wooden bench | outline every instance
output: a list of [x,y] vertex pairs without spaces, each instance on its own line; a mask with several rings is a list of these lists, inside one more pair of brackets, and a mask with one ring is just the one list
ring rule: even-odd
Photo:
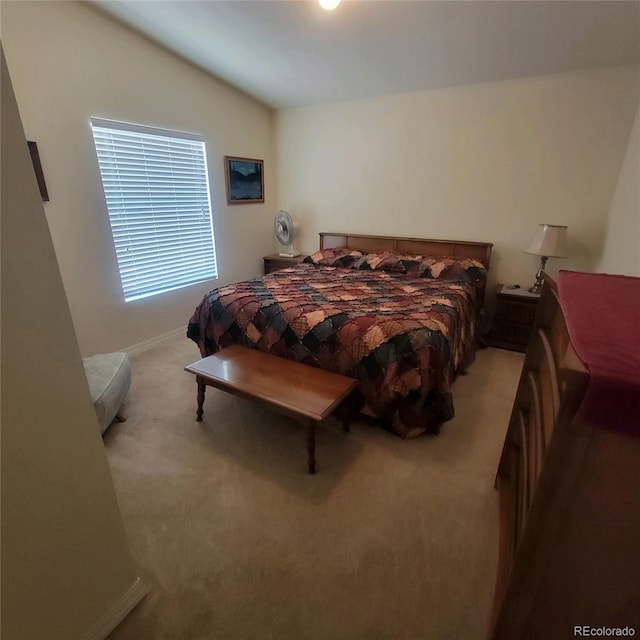
[[[238,345],[233,345],[185,367],[185,370],[196,375],[198,388],[197,422],[202,420],[206,385],[212,386],[236,395],[261,402],[284,414],[301,421],[307,428],[308,471],[312,475],[316,472],[315,449],[315,426],[333,412],[357,385],[357,380]],[[343,415],[343,427],[349,431],[349,416],[346,411]]]

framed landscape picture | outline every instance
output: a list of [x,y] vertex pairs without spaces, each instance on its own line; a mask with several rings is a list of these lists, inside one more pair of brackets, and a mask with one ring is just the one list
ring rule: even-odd
[[264,203],[264,189],[263,160],[252,159],[239,157],[224,156],[227,199],[229,205],[235,204]]

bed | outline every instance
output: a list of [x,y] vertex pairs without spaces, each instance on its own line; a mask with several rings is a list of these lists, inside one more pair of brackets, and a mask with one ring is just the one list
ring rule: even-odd
[[441,424],[454,416],[451,384],[475,359],[476,331],[483,300],[492,243],[452,241],[336,233],[320,233],[320,249],[295,267],[215,289],[204,296],[188,323],[187,336],[197,344],[203,357],[236,343],[358,379],[359,383],[350,405],[379,419],[384,427],[403,438],[438,432]]

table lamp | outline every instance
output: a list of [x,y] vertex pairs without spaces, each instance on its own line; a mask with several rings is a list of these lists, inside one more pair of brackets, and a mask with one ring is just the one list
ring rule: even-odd
[[566,246],[566,236],[567,226],[546,224],[539,224],[535,236],[527,248],[524,252],[535,255],[540,256],[540,265],[536,275],[536,280],[534,285],[528,289],[531,293],[541,294],[543,284],[542,273],[549,257],[553,257],[560,258],[567,257]]

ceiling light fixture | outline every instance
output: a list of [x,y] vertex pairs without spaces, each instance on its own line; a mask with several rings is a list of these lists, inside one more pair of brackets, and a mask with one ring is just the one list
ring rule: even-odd
[[318,2],[322,8],[328,11],[331,11],[338,7],[341,2],[341,0],[318,0]]

